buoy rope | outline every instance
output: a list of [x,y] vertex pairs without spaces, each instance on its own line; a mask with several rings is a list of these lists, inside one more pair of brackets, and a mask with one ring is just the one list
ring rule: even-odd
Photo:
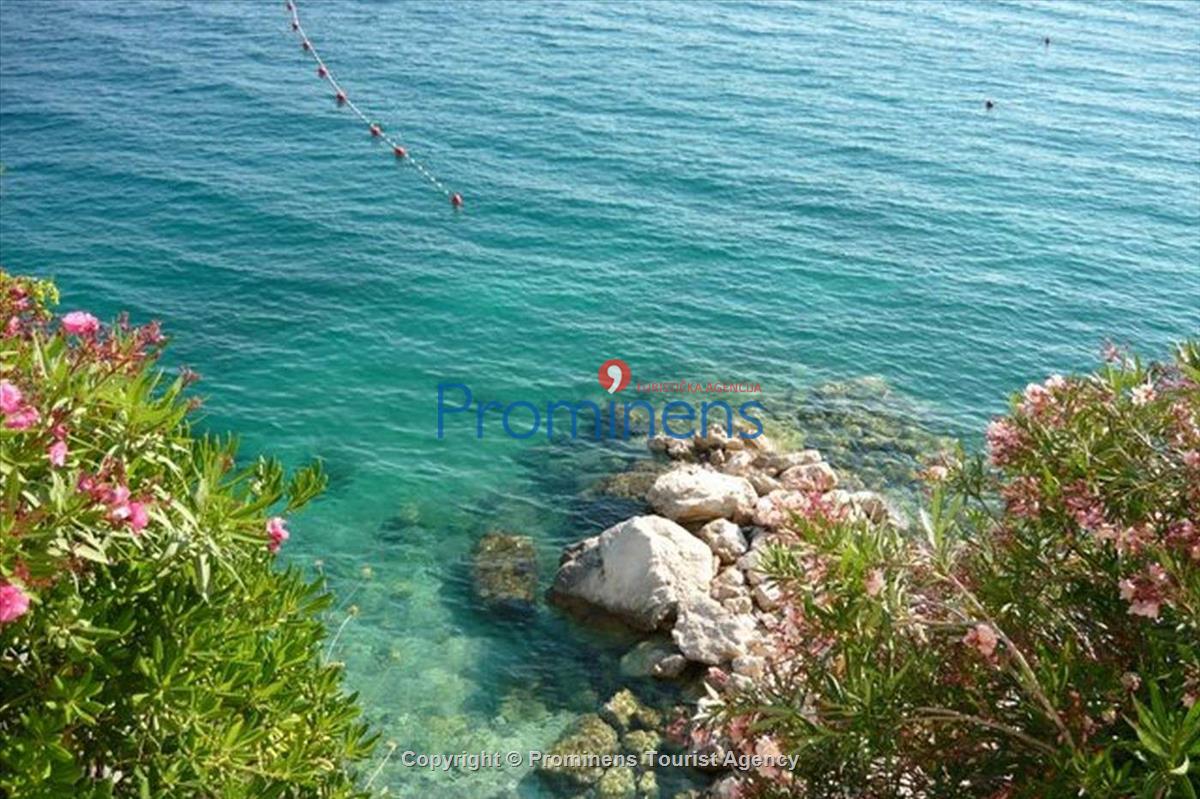
[[317,73],[320,78],[327,81],[335,91],[335,98],[339,104],[348,107],[367,127],[373,138],[381,138],[388,145],[395,156],[411,165],[435,188],[447,196],[456,208],[461,207],[462,203],[461,195],[453,192],[402,145],[397,141],[377,122],[372,121],[354,101],[336,79],[328,65],[320,56],[301,24],[295,0],[287,0],[285,5],[291,16],[292,31],[298,34],[303,50],[311,56],[318,68]]

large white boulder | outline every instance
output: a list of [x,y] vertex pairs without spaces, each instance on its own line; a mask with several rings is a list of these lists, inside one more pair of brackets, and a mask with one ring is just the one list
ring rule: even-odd
[[681,601],[693,595],[707,596],[714,571],[712,552],[705,543],[671,520],[649,515],[630,518],[567,550],[551,590],[551,597],[564,605],[582,604],[596,607],[616,616],[638,629],[653,630],[665,625],[674,615]]
[[757,499],[757,494],[750,482],[743,478],[718,472],[695,465],[686,465],[667,472],[659,477],[646,496],[657,513],[681,523],[706,522],[716,518],[732,518],[749,514]]
[[672,632],[672,636],[683,655],[689,660],[710,665],[715,665],[730,661],[748,653],[760,636],[755,619],[752,615],[732,612],[708,596],[691,596],[679,606],[679,614]]

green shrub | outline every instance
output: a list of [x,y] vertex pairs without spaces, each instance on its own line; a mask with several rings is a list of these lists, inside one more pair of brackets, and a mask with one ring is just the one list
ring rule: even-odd
[[929,496],[914,534],[853,522],[821,506],[793,523],[788,540],[770,553],[768,570],[785,590],[786,622],[779,629],[769,677],[750,690],[705,703],[710,730],[744,751],[778,751],[801,756],[794,772],[751,772],[737,788],[743,796],[1196,797],[1200,767],[1200,348],[1179,346],[1175,364],[1145,366],[1115,350],[1097,374],[1032,384],[987,431],[989,458],[948,454],[928,468]]
[[186,373],[171,382],[154,364],[164,340],[156,327],[102,326],[90,315],[76,312],[55,320],[48,309],[58,299],[51,284],[0,273],[0,401],[3,406],[0,531],[0,794],[12,797],[69,796],[266,797],[358,797],[350,764],[367,756],[374,742],[360,721],[354,697],[342,693],[340,671],[320,661],[321,613],[331,597],[292,569],[276,570],[273,554],[288,534],[282,517],[300,508],[324,487],[319,468],[302,469],[287,479],[280,463],[263,457],[239,469],[233,440],[192,435],[187,422]]

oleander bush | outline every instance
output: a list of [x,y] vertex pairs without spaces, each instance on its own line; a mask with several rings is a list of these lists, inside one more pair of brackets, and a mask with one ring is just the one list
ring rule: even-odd
[[157,326],[103,325],[87,312],[51,315],[57,294],[50,283],[0,273],[0,445],[0,795],[8,797],[358,797],[352,765],[368,755],[374,741],[361,721],[354,697],[342,692],[340,670],[320,658],[321,612],[331,600],[321,587],[272,561],[288,535],[285,518],[320,493],[325,479],[316,466],[287,476],[279,463],[263,457],[240,466],[232,439],[194,435],[189,426],[188,372],[170,380],[155,364],[164,340]]
[[855,523],[817,502],[770,554],[768,570],[784,589],[786,620],[778,629],[766,679],[701,703],[706,732],[745,752],[799,754],[796,770],[762,769],[728,789],[745,797],[1195,797],[1200,778],[1200,348],[1191,342],[1178,347],[1173,364],[1147,366],[1113,348],[1097,373],[1031,384],[987,430],[987,456],[948,452],[927,466],[928,500],[913,531]]

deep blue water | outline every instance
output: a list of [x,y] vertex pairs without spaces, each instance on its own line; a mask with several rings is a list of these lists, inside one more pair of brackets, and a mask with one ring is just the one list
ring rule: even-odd
[[[333,648],[387,736],[406,748],[440,751],[543,746],[572,714],[609,689],[615,650],[545,609],[527,626],[482,616],[469,599],[466,560],[476,536],[493,527],[529,533],[538,539],[547,582],[561,544],[595,532],[600,517],[580,509],[577,492],[617,460],[612,452],[503,439],[495,423],[478,442],[466,421],[435,438],[436,383],[465,382],[483,400],[596,397],[599,362],[622,356],[640,379],[753,380],[773,394],[822,380],[879,374],[940,430],[968,435],[1029,379],[1088,366],[1105,336],[1162,357],[1173,340],[1200,333],[1200,4],[868,3],[801,4],[300,2],[307,31],[353,97],[467,202],[460,214],[338,107],[292,36],[282,2],[127,2],[0,0],[0,256],[7,269],[58,278],[65,307],[161,319],[175,338],[169,360],[204,374],[205,426],[239,431],[249,452],[271,450],[293,463],[321,456],[333,478],[328,496],[297,521],[287,558],[326,573],[345,604],[359,607]],[[519,773],[432,776],[389,765],[376,781],[400,795],[508,796]]]

